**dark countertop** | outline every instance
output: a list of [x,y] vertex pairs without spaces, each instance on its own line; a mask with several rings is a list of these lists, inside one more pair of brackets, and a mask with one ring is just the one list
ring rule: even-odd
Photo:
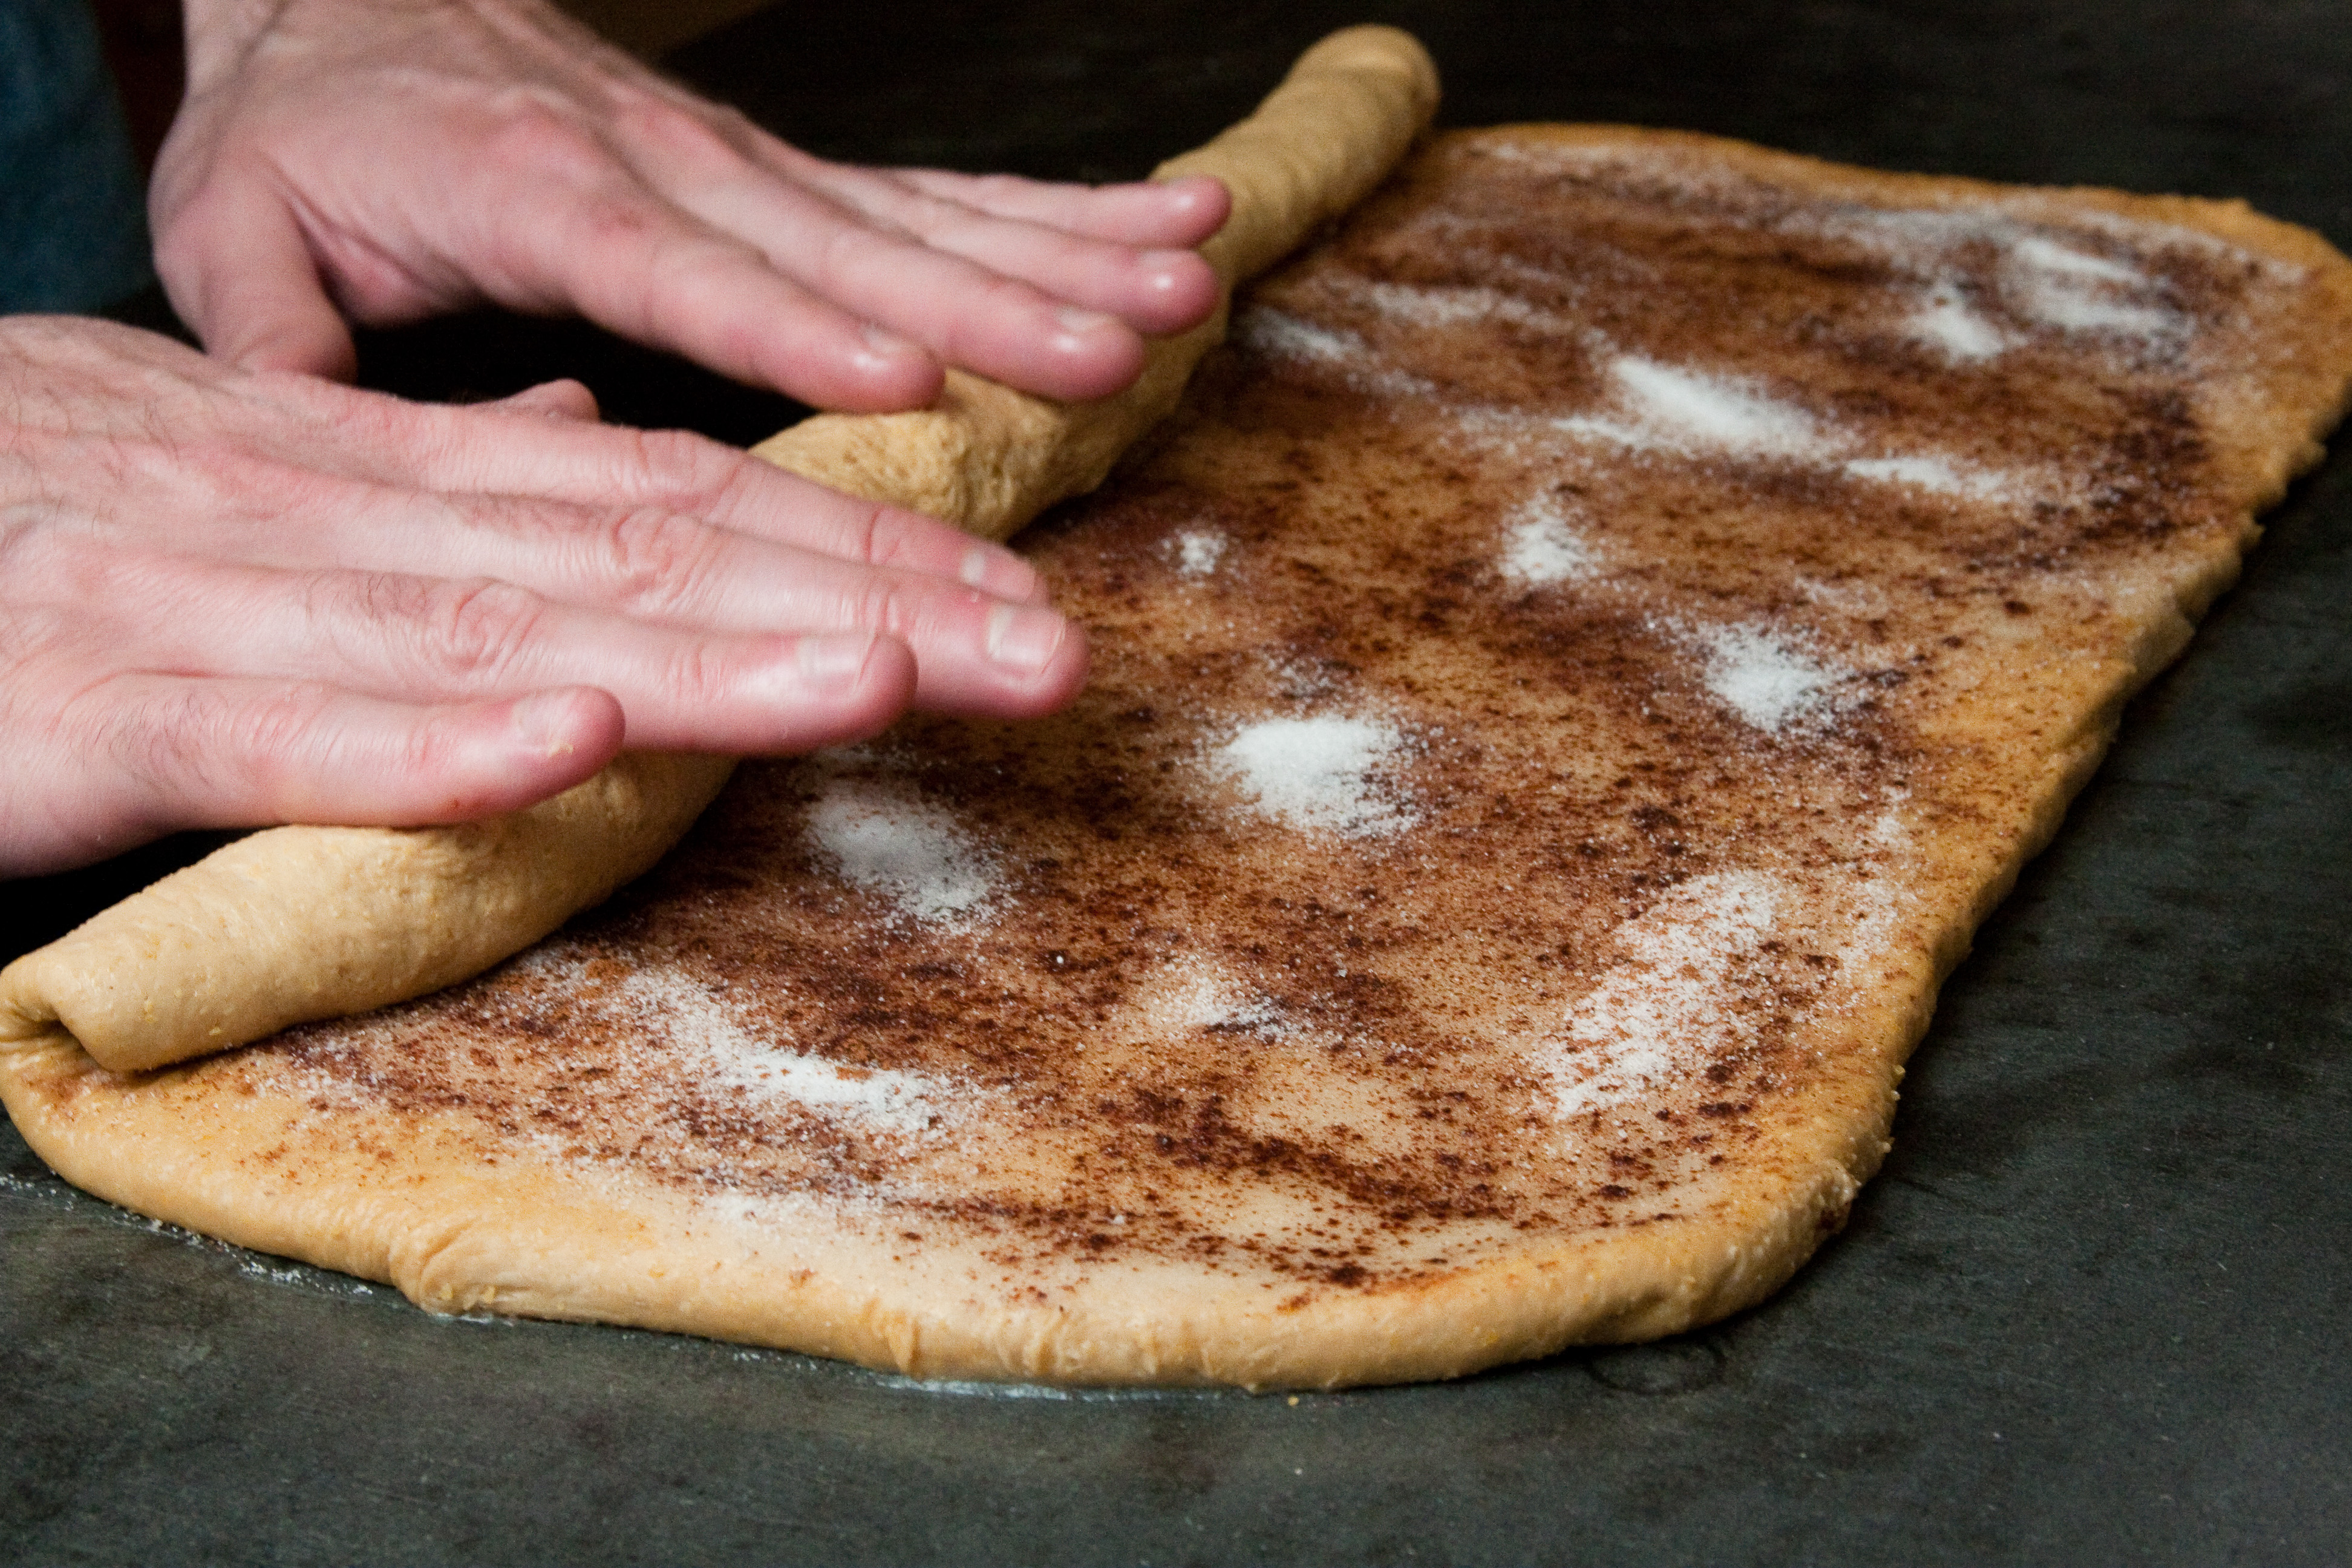
[[[612,1329],[429,1319],[392,1294],[154,1227],[62,1187],[0,1129],[0,1556],[21,1561],[788,1562],[2313,1561],[2352,1555],[2352,462],[2336,459],[2298,487],[2185,658],[2133,705],[2118,748],[1953,979],[1906,1086],[1895,1152],[1838,1238],[1773,1302],[1656,1347],[1574,1354],[1445,1385],[1307,1395],[938,1390],[806,1358]],[[1377,16],[1419,31],[1448,75],[1447,123],[1601,118],[1721,132],[1839,159],[2003,179],[2240,195],[2352,248],[2352,18],[2340,5],[1909,3],[1488,5],[951,5],[779,8],[682,53],[681,72],[819,151],[1092,178],[1132,174],[1234,118],[1326,26]],[[369,378],[419,394],[502,391],[548,374],[583,374],[616,416],[762,436],[786,408],[566,326],[477,321],[370,338]],[[203,847],[182,839],[122,865],[5,889],[9,953]]]

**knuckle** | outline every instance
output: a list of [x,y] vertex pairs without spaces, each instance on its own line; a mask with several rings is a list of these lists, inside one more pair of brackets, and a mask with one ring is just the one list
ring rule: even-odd
[[687,431],[635,431],[627,459],[635,471],[633,477],[645,492],[685,501],[697,501],[719,495],[740,481],[740,470],[751,459],[708,438]]
[[597,132],[574,116],[529,91],[519,91],[505,103],[487,144],[490,162],[527,170],[536,175],[576,183],[595,178],[608,168],[614,160]]
[[[600,254],[607,250],[630,253],[642,251],[661,235],[662,219],[648,204],[617,188],[584,195],[572,209],[580,254]],[[646,279],[647,288],[657,280]]]
[[698,640],[680,650],[671,661],[668,682],[672,697],[689,711],[707,712],[725,706],[740,689],[742,672],[736,659],[724,648]]
[[919,515],[885,505],[876,505],[865,512],[856,527],[855,543],[860,558],[874,567],[894,566],[918,554],[929,531]]
[[741,142],[749,128],[747,121],[730,124],[726,117],[691,109],[651,94],[631,95],[614,110],[614,122],[624,134],[655,146],[698,167],[728,167],[741,163]]
[[1029,336],[1040,313],[1050,307],[1045,296],[1028,283],[975,266],[967,266],[963,280],[965,307],[957,312],[949,326],[948,356],[962,363],[991,363],[1000,356],[1005,344]]
[[866,629],[902,638],[911,638],[924,620],[924,606],[919,595],[904,582],[890,574],[877,573],[869,576],[857,598],[856,624]]
[[117,773],[137,781],[150,795],[183,795],[203,790],[217,763],[217,722],[210,705],[200,701],[194,685],[174,682],[126,701],[112,681],[100,681],[77,702],[66,726],[95,736],[98,749]]
[[905,237],[893,233],[877,220],[867,219],[862,222],[838,221],[828,223],[814,245],[810,274],[821,281],[817,291],[830,300],[843,300],[859,296],[870,283],[880,248],[893,242],[905,243]]
[[519,667],[539,635],[546,612],[545,602],[530,591],[499,580],[482,578],[434,584],[425,590],[425,613],[418,618],[424,636],[423,653],[436,672],[464,681],[498,679]]
[[608,574],[625,608],[640,613],[659,614],[695,609],[706,595],[715,573],[719,544],[716,531],[689,516],[647,507],[621,513],[605,529]]
[[116,552],[89,534],[35,529],[17,531],[0,520],[0,656],[10,662],[74,649],[119,651],[137,638],[136,613],[123,606],[152,600],[158,586],[152,559]]
[[979,285],[980,296],[987,308],[1008,314],[1026,314],[1049,306],[1051,302],[1037,288],[1021,279],[1001,273],[988,272]]
[[0,588],[5,595],[0,604],[17,603],[62,570],[71,576],[72,536],[56,528],[34,506],[0,509]]
[[726,735],[751,713],[770,707],[778,698],[761,676],[774,671],[794,639],[786,634],[768,634],[669,637],[650,668],[653,695],[663,721],[684,727],[700,736],[698,745],[726,745]]
[[129,779],[160,818],[278,799],[289,782],[301,776],[324,688],[312,686],[288,687],[232,706],[208,681],[179,680],[152,685],[131,696],[107,679],[85,693],[75,727],[99,737],[99,749],[119,776]]
[[43,661],[84,655],[114,640],[106,616],[95,617],[85,608],[67,600],[50,599],[46,602],[0,604],[0,659],[7,667],[6,695],[13,695],[28,672],[27,667]]
[[224,432],[217,435],[199,435],[172,447],[147,446],[136,454],[147,478],[172,484],[178,477],[170,471],[174,465],[184,468],[186,477],[177,481],[184,493],[199,490],[216,516],[243,514],[268,521],[331,515],[329,509],[349,503],[355,486],[343,477],[282,458],[243,432]]
[[276,392],[279,399],[299,408],[303,416],[369,452],[385,450],[391,443],[413,443],[451,423],[445,412],[432,405],[414,404],[370,390],[348,387],[313,378],[300,378]]
[[247,775],[260,800],[282,811],[296,795],[309,793],[319,761],[315,753],[321,711],[331,699],[331,689],[322,684],[303,683],[270,690],[237,710],[226,745],[214,748],[231,760],[231,765]]

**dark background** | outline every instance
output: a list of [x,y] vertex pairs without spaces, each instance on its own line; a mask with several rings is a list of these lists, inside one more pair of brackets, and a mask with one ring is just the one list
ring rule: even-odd
[[[2352,464],[2333,462],[2298,487],[2186,657],[2132,707],[2117,750],[1952,981],[1906,1089],[1895,1152],[1840,1237],[1773,1302],[1657,1347],[1580,1353],[1445,1385],[1299,1396],[934,1389],[806,1358],[610,1329],[428,1319],[390,1293],[159,1228],[66,1189],[0,1129],[0,1557],[37,1562],[1830,1562],[2059,1561],[2340,1563],[2352,1553]],[[818,152],[1071,177],[1128,177],[1237,118],[1328,26],[1377,18],[1413,27],[1446,73],[1446,124],[1566,118],[1694,127],[1855,162],[2005,179],[2237,195],[2352,247],[2352,5],[1619,3],[1402,6],[923,4],[775,7],[672,55],[674,69]],[[367,378],[419,395],[492,395],[558,373],[588,379],[614,416],[756,439],[793,410],[570,325],[480,319],[367,339]],[[0,957],[34,944],[205,845],[184,838],[86,874],[0,886]]]

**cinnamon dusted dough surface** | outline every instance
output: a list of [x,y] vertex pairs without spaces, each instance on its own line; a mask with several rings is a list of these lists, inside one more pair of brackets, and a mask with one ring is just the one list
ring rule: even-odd
[[1757,1300],[1808,1255],[1879,1157],[1895,1085],[1943,973],[2102,752],[2123,698],[2174,653],[2342,402],[2352,353],[2347,266],[2315,238],[2230,206],[1871,175],[1692,136],[1536,126],[1447,137],[1320,248],[1261,286],[1154,452],[1032,534],[1034,556],[1096,637],[1095,683],[1066,716],[1024,728],[919,722],[858,752],[749,768],[654,877],[524,958],[438,997],[129,1081],[53,1043],[12,1058],[11,1106],[59,1169],[128,1202],[238,1240],[394,1280],[421,1301],[680,1327],[942,1375],[1307,1384],[1444,1375],[1584,1340],[1665,1333]]

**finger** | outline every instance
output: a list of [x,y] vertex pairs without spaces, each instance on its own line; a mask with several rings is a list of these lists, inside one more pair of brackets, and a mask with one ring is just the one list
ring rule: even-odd
[[321,282],[307,239],[287,205],[260,182],[215,182],[182,209],[157,245],[156,269],[174,307],[215,357],[252,369],[294,371],[348,382],[356,373],[356,353],[349,331]]
[[[683,656],[678,636],[704,638],[706,660],[740,639],[783,632],[877,633],[908,645],[918,668],[912,700],[927,710],[1015,716],[1045,712],[1074,695],[1085,669],[1085,639],[1065,619],[1042,604],[1007,601],[943,576],[866,564],[762,540],[681,514],[646,509],[584,518],[535,504],[494,500],[466,504],[463,527],[365,528],[348,550],[329,542],[328,558],[348,566],[364,551],[372,566],[416,584],[438,578],[478,578],[529,590],[551,603],[542,611],[499,598],[456,607],[428,595],[400,601],[396,610],[429,623],[448,616],[535,617],[506,637],[536,636],[583,650],[562,666],[525,664],[523,679],[553,679],[555,671],[620,692],[635,713],[639,701],[658,699],[667,663]],[[299,644],[284,650],[289,660],[317,657]],[[257,582],[247,593],[259,599],[269,586]],[[457,639],[489,640],[478,629]],[[751,647],[727,657],[758,658]]]
[[[726,235],[752,247],[774,270],[802,286],[806,295],[913,340],[948,362],[1028,391],[1061,399],[1102,397],[1130,384],[1143,364],[1143,345],[1134,331],[1113,314],[1068,304],[1023,281],[923,243],[876,216],[835,199],[792,172],[806,166],[855,184],[866,176],[809,158],[760,133],[720,134],[690,115],[648,114],[630,119],[632,168],[645,184],[629,198],[672,203],[710,236]],[[894,186],[898,202],[929,207],[933,199]]]
[[[335,569],[298,573],[150,557],[118,563],[116,598],[90,635],[123,663],[187,674],[323,680],[343,689],[397,701],[440,703],[496,700],[562,685],[595,686],[621,701],[629,746],[755,753],[793,753],[873,731],[906,708],[915,687],[914,658],[900,642],[864,628],[751,634],[693,632],[556,602],[511,583]],[[165,621],[156,606],[167,599],[181,618]]]
[[869,218],[746,164],[735,175],[670,193],[702,223],[754,245],[774,269],[802,285],[807,293],[920,343],[940,359],[1027,391],[1061,400],[1107,396],[1130,384],[1142,367],[1145,347],[1135,331],[1113,314],[1066,303],[1031,284],[875,224]]
[[[831,195],[863,214],[997,273],[1025,281],[1056,300],[1116,316],[1140,332],[1161,335],[1191,329],[1215,307],[1220,285],[1207,263],[1188,248],[1221,223],[1227,206],[1223,185],[1213,180],[1180,182],[1178,186],[1130,185],[1098,192],[1077,186],[1050,185],[1008,176],[919,178],[851,169],[835,171]],[[1164,206],[1182,210],[1187,222],[1165,226],[1176,241],[1126,237],[1156,233],[1140,221],[1103,224],[1121,232],[1107,235],[1084,226],[1097,217],[1089,204],[1097,199],[1114,220]],[[1154,201],[1173,191],[1177,202]]]
[[1205,259],[1189,249],[1137,250],[1030,223],[1003,219],[954,204],[928,200],[901,216],[901,223],[930,247],[962,258],[995,274],[1026,282],[1046,297],[1080,309],[1114,316],[1140,333],[1162,336],[1187,331],[1206,318],[1217,303],[1220,283]]
[[[1035,571],[1015,552],[918,513],[845,495],[726,446],[686,432],[648,432],[550,418],[520,410],[520,398],[467,407],[417,404],[306,382],[273,384],[267,390],[299,419],[331,420],[344,436],[371,448],[381,481],[342,521],[270,532],[270,553],[245,558],[286,565],[342,563],[395,570],[427,570],[412,554],[381,554],[383,546],[428,532],[437,552],[443,531],[458,529],[471,510],[553,504],[547,527],[614,528],[625,514],[644,508],[687,514],[758,539],[853,563],[925,574],[1016,602],[1043,602],[1045,590]],[[436,493],[419,521],[417,489]],[[507,576],[504,565],[478,564],[463,569]],[[315,507],[315,481],[297,492]],[[530,497],[530,501],[499,502],[499,497]]]
[[1053,227],[1067,233],[1132,247],[1194,248],[1223,226],[1231,211],[1231,196],[1222,182],[1208,176],[1096,186],[1034,181],[1010,174],[974,175],[946,171],[908,169],[889,171],[887,176],[925,194],[1000,217]]
[[615,185],[586,192],[559,187],[531,211],[519,215],[514,232],[520,260],[509,276],[486,279],[488,290],[502,303],[522,309],[567,308],[633,339],[681,353],[739,380],[772,387],[819,406],[866,413],[921,406],[938,394],[940,368],[922,347],[865,321],[775,270],[757,250],[646,193]]
[[870,569],[771,544],[672,514],[639,513],[609,539],[549,525],[543,510],[514,505],[480,513],[471,529],[362,529],[375,570],[339,565],[297,571],[115,552],[104,567],[110,587],[90,635],[134,663],[190,672],[320,678],[381,696],[438,701],[484,700],[560,684],[595,685],[623,700],[632,745],[782,752],[807,749],[878,704],[1012,718],[1048,712],[1074,696],[1087,668],[1084,635],[1047,607],[1008,603],[929,575]]
[[294,822],[400,826],[466,821],[530,805],[590,777],[618,752],[624,729],[619,705],[593,689],[557,689],[496,701],[441,704],[392,702],[319,682],[128,674],[97,684],[65,716],[66,730],[78,734],[91,819],[118,825],[114,836],[147,836],[189,826],[226,827]]

